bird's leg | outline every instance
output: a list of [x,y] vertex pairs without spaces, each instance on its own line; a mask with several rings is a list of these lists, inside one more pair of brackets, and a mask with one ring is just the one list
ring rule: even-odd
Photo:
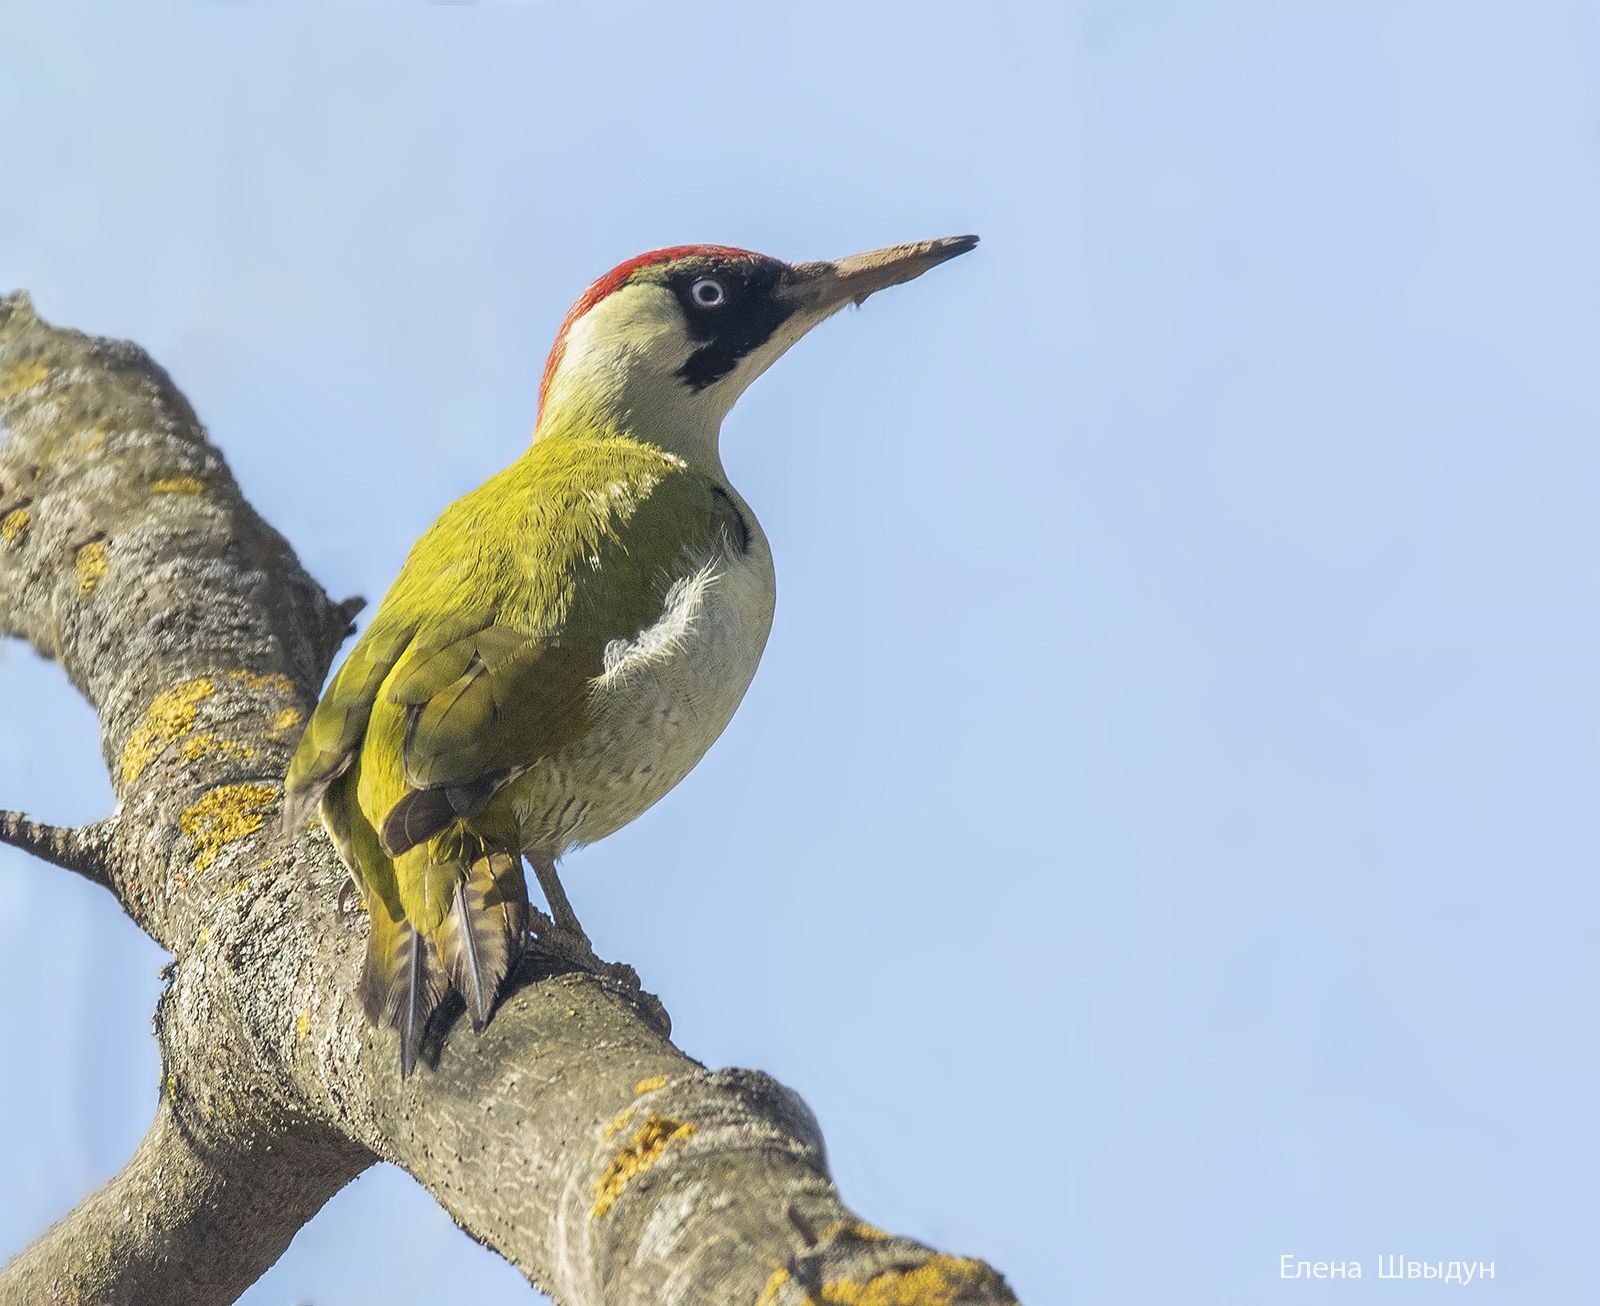
[[540,938],[548,945],[574,963],[593,973],[614,979],[635,990],[639,988],[638,976],[632,967],[624,964],[603,962],[598,956],[572,908],[557,874],[554,858],[543,854],[529,853],[526,858],[532,865],[550,909],[556,935],[556,939]]
[[573,910],[558,877],[554,859],[541,854],[530,854],[529,858],[551,911],[552,918],[557,928],[570,936],[592,954],[592,946]]

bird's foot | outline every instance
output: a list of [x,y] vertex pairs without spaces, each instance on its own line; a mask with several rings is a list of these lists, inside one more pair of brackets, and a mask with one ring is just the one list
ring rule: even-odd
[[656,995],[643,990],[637,970],[629,964],[607,962],[599,958],[586,934],[579,928],[562,927],[537,908],[531,908],[532,950],[558,962],[615,984],[624,990],[652,1022],[666,1035],[670,1036],[671,1018]]
[[[337,898],[336,913],[341,918],[351,915],[359,915],[367,910],[359,888],[353,878],[348,878],[341,887]],[[349,905],[354,898],[354,906]]]
[[585,932],[579,927],[558,924],[534,908],[533,930],[536,949],[586,972],[614,981],[633,991],[639,990],[640,982],[635,968],[625,963],[610,963],[599,958]]

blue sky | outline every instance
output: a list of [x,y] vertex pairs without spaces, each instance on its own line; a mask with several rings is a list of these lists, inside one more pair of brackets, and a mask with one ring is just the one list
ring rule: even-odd
[[[1551,1306],[1592,1300],[1599,1067],[1595,790],[1600,779],[1596,337],[1600,322],[1600,10],[1585,3],[1084,0],[1081,4],[668,4],[64,5],[22,0],[0,17],[0,287],[26,286],[47,318],[146,344],[191,397],[248,493],[333,593],[378,595],[437,510],[521,451],[553,329],[584,283],[630,253],[676,241],[726,241],[801,260],[971,229],[981,250],[824,327],[747,394],[725,430],[726,464],[774,542],[781,598],[771,646],[741,713],[697,772],[644,819],[568,862],[568,889],[603,953],[632,961],[672,1010],[680,1045],[708,1063],[761,1066],[802,1092],[822,1121],[843,1195],[875,1222],[997,1263],[1029,1304],[1402,1299],[1432,1289],[1375,1281],[1379,1254],[1497,1262],[1479,1297]],[[121,1164],[144,1130],[158,1081],[149,1021],[164,958],[94,888],[0,852],[0,981],[13,996],[0,1095],[0,1258],[17,1249]],[[252,1304],[531,1300],[513,1271],[468,1241],[404,1174],[380,1168],[341,1193],[244,1300]],[[53,667],[12,645],[0,650],[0,803],[63,822],[93,818],[109,801],[90,716]],[[1364,1261],[1362,1283],[1280,1282],[1282,1256]]]

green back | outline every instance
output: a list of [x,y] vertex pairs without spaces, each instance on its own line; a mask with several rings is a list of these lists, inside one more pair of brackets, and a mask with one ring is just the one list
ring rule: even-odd
[[[416,545],[369,626],[326,691],[307,727],[288,774],[288,811],[304,815],[321,795],[342,826],[382,831],[394,854],[375,853],[369,838],[353,841],[348,856],[365,885],[425,932],[437,927],[457,878],[459,859],[483,850],[517,852],[515,831],[491,800],[505,781],[580,736],[591,716],[591,681],[602,673],[607,644],[632,637],[659,618],[667,591],[690,557],[742,529],[734,506],[713,480],[657,447],[619,434],[548,434],[513,465],[449,507]],[[446,799],[471,815],[408,849],[384,825],[402,801],[437,813]]]

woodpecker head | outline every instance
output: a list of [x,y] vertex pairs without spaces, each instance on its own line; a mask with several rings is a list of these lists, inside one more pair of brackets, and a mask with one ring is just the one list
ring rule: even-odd
[[741,249],[709,245],[680,246],[655,251],[625,262],[592,284],[571,308],[558,334],[544,372],[536,437],[572,420],[601,425],[620,425],[686,453],[714,443],[722,421],[744,389],[806,332],[849,302],[860,303],[877,291],[909,280],[978,244],[975,236],[961,236],[886,248],[832,262],[790,264]]

